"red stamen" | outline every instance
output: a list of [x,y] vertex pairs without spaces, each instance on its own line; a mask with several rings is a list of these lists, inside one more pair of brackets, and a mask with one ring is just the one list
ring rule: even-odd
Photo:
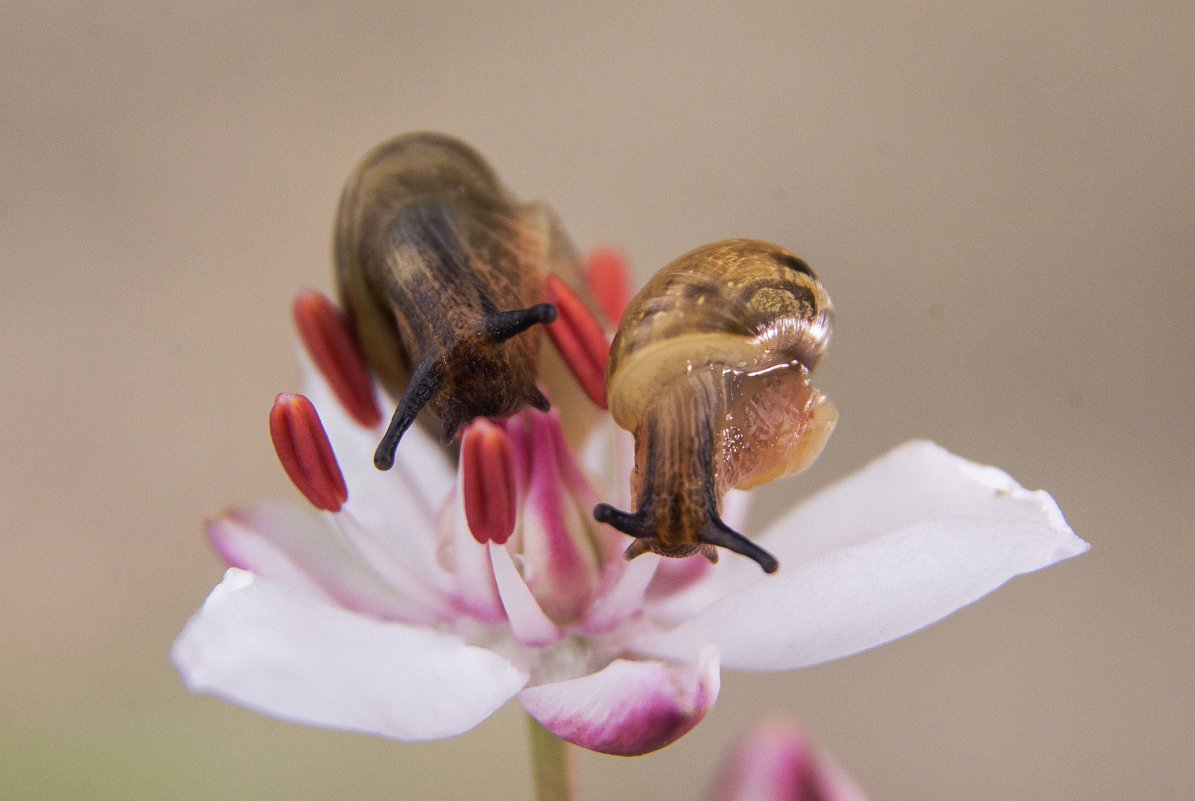
[[493,542],[501,545],[508,540],[515,528],[517,499],[514,480],[511,442],[506,430],[483,418],[478,418],[466,428],[463,435],[460,455],[465,513],[470,532],[479,543]]
[[606,409],[605,376],[609,353],[609,344],[600,325],[589,310],[569,287],[555,275],[549,275],[544,283],[548,301],[556,306],[558,313],[556,321],[546,326],[547,331],[555,346],[589,398],[601,409]]
[[344,317],[331,301],[316,291],[308,290],[299,293],[294,300],[293,315],[300,336],[308,353],[344,408],[362,426],[372,428],[381,421],[381,414],[376,402],[371,380],[360,351]]
[[610,321],[617,325],[631,298],[630,285],[630,270],[626,258],[618,251],[611,248],[598,248],[590,252],[586,260],[584,271],[586,282],[601,310]]
[[294,484],[316,508],[337,513],[347,499],[347,488],[336,458],[315,408],[304,395],[283,393],[277,396],[269,417],[270,434],[279,460]]

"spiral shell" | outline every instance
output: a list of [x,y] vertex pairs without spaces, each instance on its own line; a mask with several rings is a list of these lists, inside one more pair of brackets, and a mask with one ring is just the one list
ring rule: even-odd
[[715,559],[714,545],[723,546],[755,559],[769,573],[778,567],[774,557],[722,523],[718,512],[725,492],[731,488],[746,489],[805,468],[816,458],[835,424],[836,412],[826,396],[809,385],[809,375],[824,354],[832,329],[832,303],[809,265],[791,252],[766,242],[737,238],[701,246],[664,267],[631,301],[614,340],[607,375],[608,404],[616,422],[636,436],[636,465],[631,484],[637,511],[628,514],[603,504],[594,509],[596,517],[637,538],[628,551],[629,558],[650,550],[668,556],[686,556],[699,551]]

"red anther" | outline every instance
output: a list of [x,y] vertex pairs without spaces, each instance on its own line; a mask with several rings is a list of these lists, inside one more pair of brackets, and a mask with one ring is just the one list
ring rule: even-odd
[[631,285],[629,264],[623,254],[613,248],[596,248],[588,254],[584,270],[586,282],[598,305],[607,318],[617,326],[631,298],[630,285]]
[[517,500],[513,470],[512,447],[508,434],[504,429],[483,418],[477,418],[464,430],[460,455],[465,513],[470,532],[479,543],[493,542],[497,544],[505,544],[515,529]]
[[601,409],[606,409],[605,376],[609,353],[609,344],[600,325],[589,310],[569,287],[555,275],[549,275],[544,283],[548,301],[556,306],[558,313],[557,320],[545,327],[555,346],[589,398]]
[[270,434],[279,460],[294,484],[316,508],[337,513],[347,499],[347,487],[328,438],[315,408],[304,395],[283,393],[277,396],[269,417]]
[[371,429],[381,421],[381,413],[377,406],[369,373],[345,318],[332,302],[318,292],[307,289],[296,296],[293,306],[293,315],[297,329],[307,351],[342,405],[357,422]]

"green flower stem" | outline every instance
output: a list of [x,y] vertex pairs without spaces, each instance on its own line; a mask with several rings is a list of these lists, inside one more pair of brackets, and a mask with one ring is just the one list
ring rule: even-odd
[[538,801],[580,801],[577,785],[576,755],[571,746],[544,728],[534,718],[527,716],[534,786],[534,798]]

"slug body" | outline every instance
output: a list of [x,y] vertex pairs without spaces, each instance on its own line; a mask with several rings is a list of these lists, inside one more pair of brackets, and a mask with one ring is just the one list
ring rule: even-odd
[[549,403],[536,385],[540,324],[555,320],[556,308],[542,301],[547,241],[543,210],[535,204],[519,204],[507,193],[483,159],[464,143],[438,133],[403,134],[378,146],[366,156],[351,175],[342,194],[336,223],[334,253],[340,296],[368,364],[384,387],[401,399],[374,459],[380,469],[390,468],[398,441],[425,405],[442,420],[444,442],[450,441],[460,427],[479,416],[506,417],[528,404],[546,410]]
[[823,354],[831,334],[832,308],[829,296],[805,262],[785,249],[763,242],[738,238],[696,248],[662,269],[630,302],[613,343],[607,374],[608,405],[617,424],[634,434],[636,459],[632,480],[633,514],[600,503],[594,510],[595,517],[636,538],[627,551],[628,559],[649,551],[676,558],[700,552],[716,562],[718,545],[754,559],[769,574],[779,567],[774,557],[720,521],[722,499],[729,488],[746,489],[805,468],[816,458],[834,426],[838,414],[826,396],[809,385],[809,375]]

